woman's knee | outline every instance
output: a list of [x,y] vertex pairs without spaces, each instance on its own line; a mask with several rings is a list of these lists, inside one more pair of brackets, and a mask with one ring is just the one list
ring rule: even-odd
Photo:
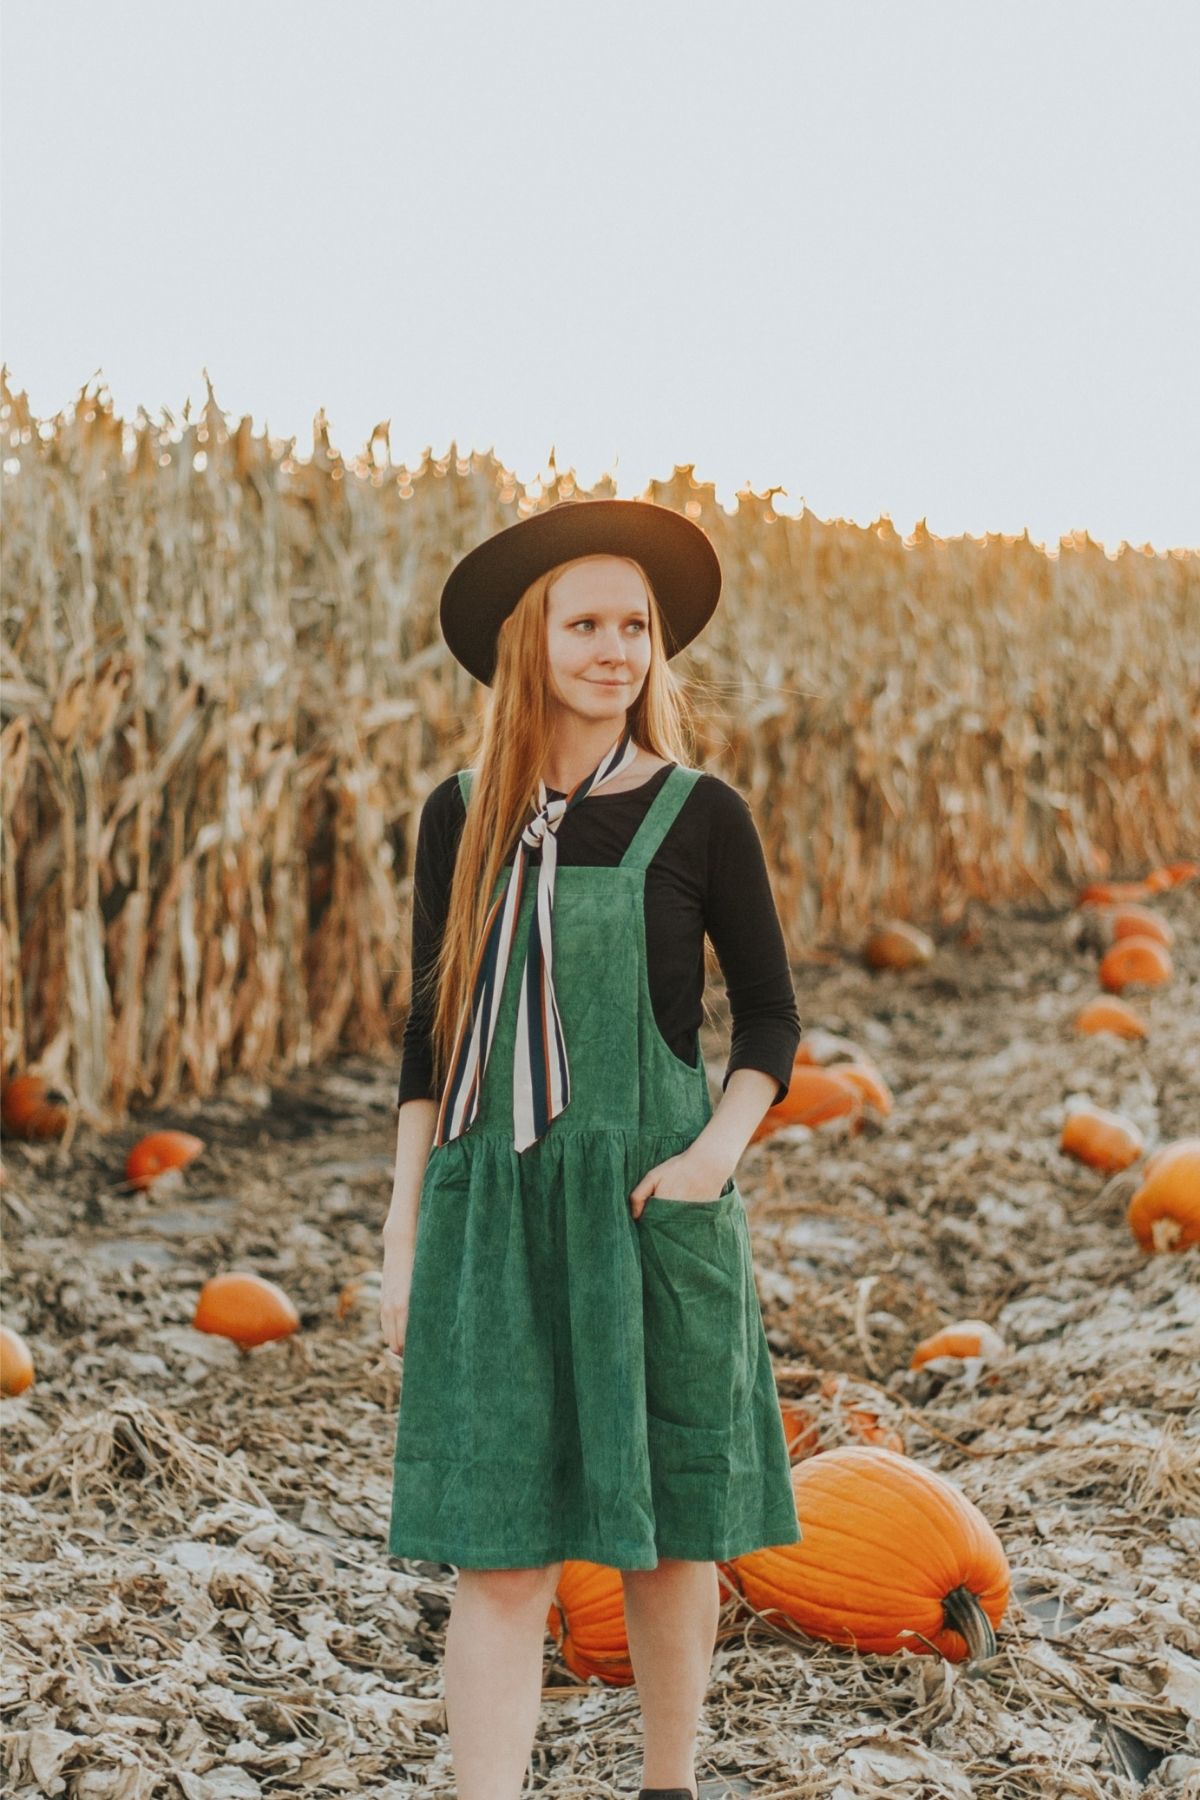
[[562,1559],[549,1564],[535,1567],[503,1569],[459,1569],[458,1586],[469,1588],[488,1605],[499,1610],[517,1612],[540,1605],[548,1608],[563,1567]]

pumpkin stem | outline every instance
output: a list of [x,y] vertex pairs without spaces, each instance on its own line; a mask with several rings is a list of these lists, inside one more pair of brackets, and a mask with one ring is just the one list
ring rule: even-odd
[[943,1627],[957,1631],[967,1643],[969,1659],[973,1661],[989,1658],[996,1654],[996,1638],[991,1622],[975,1594],[960,1584],[948,1593],[943,1600]]

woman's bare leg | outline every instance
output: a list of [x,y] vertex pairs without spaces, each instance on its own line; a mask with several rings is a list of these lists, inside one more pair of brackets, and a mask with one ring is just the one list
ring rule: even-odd
[[656,1788],[683,1787],[695,1793],[694,1770],[695,1742],[715,1644],[720,1602],[715,1563],[661,1558],[656,1569],[622,1571],[627,1632],[644,1727],[642,1785]]
[[539,1716],[547,1615],[562,1562],[538,1568],[493,1570],[459,1569],[447,1627],[444,1657],[445,1703],[458,1800],[518,1800],[524,1786]]

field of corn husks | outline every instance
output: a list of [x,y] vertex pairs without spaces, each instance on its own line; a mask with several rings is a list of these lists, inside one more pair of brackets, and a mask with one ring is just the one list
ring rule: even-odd
[[[1127,1115],[1151,1146],[1196,1131],[1200,1076],[1200,884],[1192,881],[1156,903],[1175,929],[1172,982],[1136,1000],[1149,1034],[1138,1042],[1075,1033],[1076,1013],[1096,993],[1097,950],[1068,908],[999,908],[943,942],[924,968],[874,972],[850,954],[797,971],[804,1021],[864,1046],[892,1090],[890,1113],[778,1131],[747,1148],[741,1163],[763,1311],[785,1395],[813,1395],[822,1455],[853,1436],[854,1408],[871,1409],[913,1459],[956,1482],[1000,1536],[1013,1581],[993,1656],[969,1663],[859,1652],[793,1634],[726,1598],[698,1752],[701,1794],[832,1800],[994,1800],[1195,1795],[1200,1787],[1200,1467],[1198,1254],[1145,1254],[1125,1224],[1127,1189],[1060,1152],[1061,1121],[1075,1095]],[[168,1114],[206,1146],[175,1183],[131,1195],[120,1178],[137,1125],[108,1140],[81,1130],[70,1146],[6,1143],[3,1201],[6,1311],[34,1349],[36,1383],[4,1406],[6,1790],[17,1800],[38,1794],[243,1800],[243,1796],[453,1794],[438,1668],[454,1570],[388,1560],[385,1541],[400,1364],[383,1348],[371,1281],[390,1184],[396,1063],[348,1058],[336,1070],[226,1088]],[[636,1689],[576,1679],[549,1634],[531,1791],[566,1800],[636,1794],[640,1771]],[[247,1353],[190,1326],[201,1283],[225,1268],[251,1269],[283,1286],[300,1311],[299,1330]],[[908,1369],[917,1340],[967,1315],[997,1327],[1005,1353],[983,1363]],[[720,1019],[703,1044],[717,1091],[726,1047]],[[827,1401],[805,1371],[846,1377]]]
[[[461,762],[462,727],[482,697],[439,641],[436,599],[452,561],[486,532],[574,489],[569,474],[524,493],[490,456],[393,467],[382,427],[361,459],[343,463],[319,421],[311,462],[227,422],[212,397],[195,420],[124,423],[100,394],[46,422],[1,383],[5,532],[0,678],[0,1054],[5,1088],[31,1067],[66,1094],[67,1129],[53,1141],[4,1140],[3,1317],[33,1354],[33,1383],[4,1399],[5,1773],[9,1793],[132,1800],[453,1793],[438,1670],[454,1570],[388,1561],[386,1524],[401,1363],[383,1349],[373,1284],[391,1181],[416,819],[429,787]],[[1104,919],[1072,909],[1078,886],[1196,855],[1200,842],[1200,556],[1064,539],[1050,555],[1023,537],[958,538],[774,514],[770,496],[745,492],[731,515],[685,467],[645,496],[689,510],[715,538],[727,577],[722,608],[679,667],[698,704],[696,758],[745,792],[763,832],[807,1031],[849,1039],[888,1085],[892,1103],[776,1127],[738,1165],[782,1404],[810,1409],[798,1471],[876,1429],[956,1485],[999,1537],[1013,1581],[993,1653],[967,1661],[856,1651],[804,1634],[728,1590],[699,1751],[701,1791],[824,1800],[1178,1796],[1200,1793],[1200,1468],[1198,1251],[1146,1253],[1130,1235],[1125,1203],[1155,1147],[1200,1131],[1200,882],[1157,892],[1153,908],[1175,929],[1171,980],[1135,997],[1146,1037],[1079,1036],[1075,1015],[1095,995]],[[636,1793],[640,1758],[636,1690],[577,1675],[550,1634],[532,1787],[563,1800]],[[234,1268],[277,1282],[298,1310],[298,1329],[246,1353],[192,1325],[203,1283]],[[1110,1179],[1059,1148],[1064,1119],[1082,1101],[1123,1114],[1139,1136],[1129,1173]],[[132,1190],[124,1155],[142,1133],[170,1125],[202,1143],[184,1172]],[[871,926],[894,917],[926,928],[935,953],[906,971],[868,969],[858,951]],[[1000,1351],[911,1369],[918,1341],[964,1318],[996,1330]],[[726,1026],[717,991],[703,1046],[718,1096]]]
[[[385,1058],[398,1041],[408,996],[409,902],[417,819],[426,793],[456,766],[485,692],[448,654],[437,627],[437,602],[447,572],[469,546],[526,512],[574,493],[573,478],[554,469],[526,492],[490,454],[427,456],[415,472],[393,465],[383,426],[360,458],[344,462],[319,417],[310,459],[225,417],[212,395],[194,418],[122,421],[101,391],[47,422],[0,376],[5,541],[0,639],[0,1069],[38,1065],[96,1125],[122,1117],[134,1097],[171,1105],[233,1073],[256,1079],[321,1066],[333,1051]],[[1196,854],[1200,829],[1200,553],[1124,546],[1113,556],[1080,532],[1047,551],[1022,536],[940,539],[925,531],[774,514],[771,494],[743,491],[731,513],[686,465],[642,496],[687,511],[713,538],[725,573],[722,601],[708,628],[670,666],[687,680],[698,713],[694,762],[732,780],[755,809],[794,957],[853,943],[881,916],[949,925],[971,904],[1066,901],[1082,882]]]

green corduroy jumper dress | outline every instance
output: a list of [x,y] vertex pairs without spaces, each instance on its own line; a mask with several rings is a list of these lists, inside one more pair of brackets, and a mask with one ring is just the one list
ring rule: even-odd
[[[800,1539],[784,1433],[756,1289],[743,1197],[732,1177],[715,1200],[693,1201],[654,1194],[634,1221],[628,1195],[651,1167],[690,1146],[712,1114],[705,1066],[677,1058],[656,1025],[648,983],[643,902],[646,869],[699,773],[674,765],[617,867],[559,866],[554,901],[554,982],[570,1060],[571,1100],[538,1141],[520,1154],[513,1143],[512,1077],[518,986],[536,882],[526,885],[477,1117],[467,1132],[431,1150],[420,1193],[396,1439],[389,1553],[474,1568],[534,1567],[562,1559],[585,1559],[617,1568],[650,1569],[663,1557],[715,1560]],[[459,772],[465,801],[471,771]]]

